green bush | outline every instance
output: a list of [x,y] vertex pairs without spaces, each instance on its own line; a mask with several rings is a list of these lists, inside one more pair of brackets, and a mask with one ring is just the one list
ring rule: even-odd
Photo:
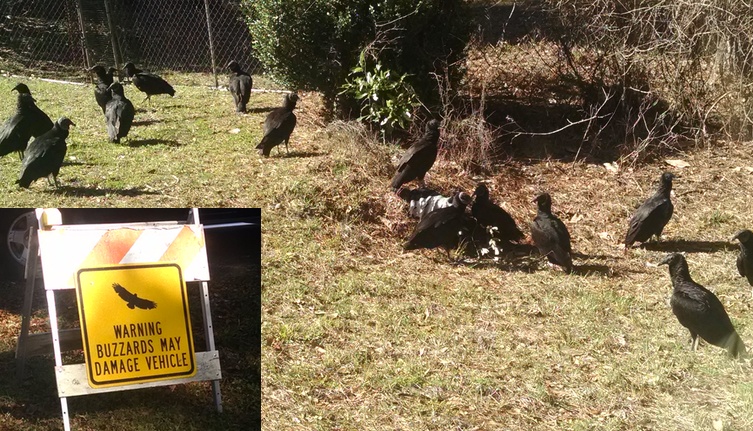
[[419,98],[428,103],[437,99],[436,84],[429,74],[447,64],[458,64],[463,57],[470,28],[465,2],[460,0],[241,0],[250,30],[255,52],[272,78],[284,85],[294,88],[320,91],[328,102],[333,102],[352,69],[358,64],[359,55],[366,46],[383,67],[399,75],[408,74]]
[[390,135],[395,128],[405,129],[411,117],[413,110],[418,104],[414,90],[405,82],[409,75],[405,74],[398,76],[378,63],[372,64],[367,60],[365,51],[359,56],[359,64],[351,70],[348,79],[339,95],[344,94],[356,99],[361,104],[361,115],[357,120],[370,122],[380,129],[383,139]]

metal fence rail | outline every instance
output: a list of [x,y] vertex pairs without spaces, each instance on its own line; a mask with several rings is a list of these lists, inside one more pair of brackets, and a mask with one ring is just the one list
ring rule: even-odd
[[251,73],[259,73],[262,67],[253,55],[250,36],[237,0],[1,0],[0,5],[0,69],[15,73],[32,74],[77,81],[87,81],[90,75],[84,70],[96,64],[112,65],[120,69],[127,60],[136,63],[138,67],[155,71],[200,72],[224,76],[226,63],[234,59],[240,63]]

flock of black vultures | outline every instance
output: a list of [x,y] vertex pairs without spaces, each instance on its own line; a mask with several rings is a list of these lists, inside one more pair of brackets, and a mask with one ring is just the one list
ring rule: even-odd
[[[53,123],[49,116],[37,107],[27,85],[20,83],[12,89],[18,92],[16,113],[6,121],[0,130],[0,157],[15,152],[19,153],[22,164],[17,184],[27,189],[33,181],[46,176],[49,183],[59,187],[57,178],[67,151],[67,139],[70,126],[76,126],[71,120],[63,116]],[[123,85],[114,79],[117,70],[97,65],[89,70],[97,75],[95,86],[95,99],[104,114],[107,132],[111,142],[120,142],[121,138],[127,137],[135,116],[134,106],[124,93]],[[257,148],[264,156],[268,156],[272,148],[284,142],[287,147],[289,137],[295,126],[296,118],[292,111],[296,106],[297,94],[291,93],[285,96],[283,106],[273,110],[268,114],[263,128],[264,136]],[[174,97],[175,91],[172,86],[158,75],[137,68],[130,62],[122,69],[137,89],[146,94],[146,101],[153,95],[166,94]],[[238,62],[232,61],[227,66],[231,72],[229,89],[233,96],[236,111],[245,113],[252,85],[251,76],[240,68]]]
[[[427,122],[425,134],[412,144],[400,160],[390,188],[409,204],[409,213],[420,220],[404,245],[405,250],[442,247],[448,253],[462,245],[464,232],[477,232],[476,226],[481,226],[489,237],[504,247],[525,239],[511,215],[490,200],[488,188],[482,183],[478,185],[472,197],[463,191],[447,197],[425,187],[424,178],[436,160],[440,133],[438,120]],[[55,183],[67,149],[66,140],[72,121],[63,116],[53,124],[49,117],[37,107],[26,84],[19,84],[13,89],[18,92],[17,112],[0,130],[0,156],[17,151],[22,158],[22,167],[18,182],[21,187],[29,187],[30,183],[39,178],[52,176]],[[667,256],[660,264],[668,265],[673,287],[671,307],[679,322],[691,332],[693,350],[697,347],[699,336],[711,344],[726,348],[733,357],[745,356],[746,350],[719,299],[711,292],[691,279],[684,255],[675,253]],[[551,264],[562,266],[569,274],[573,270],[571,241],[567,227],[551,210],[552,200],[548,192],[536,196],[537,213],[530,226],[533,243]],[[658,240],[674,211],[670,197],[674,175],[667,172],[662,175],[658,191],[638,208],[631,218],[624,243],[627,249],[637,242],[646,242],[655,236]],[[115,142],[127,136],[134,118],[134,107],[124,94],[122,85],[114,80],[115,69],[96,66],[91,69],[97,76],[95,98],[104,115],[110,141]],[[256,148],[266,157],[273,148],[284,142],[287,150],[289,138],[296,124],[295,108],[298,98],[294,92],[285,95],[282,107],[273,110],[267,115],[263,128],[263,138]],[[175,95],[173,87],[159,76],[136,68],[133,63],[127,63],[123,70],[135,87],[146,94],[146,100],[157,94]],[[227,65],[231,73],[229,87],[237,112],[246,112],[253,80],[234,60]],[[740,243],[741,252],[737,260],[738,271],[753,287],[753,231],[743,230],[734,236]],[[421,187],[411,190],[402,186],[417,179]],[[466,215],[466,208],[472,201],[471,216]],[[31,136],[36,138],[26,146]]]
[[[483,241],[490,237],[504,247],[525,239],[523,234],[510,214],[490,200],[488,187],[480,182],[472,196],[459,191],[449,198],[424,187],[424,177],[436,160],[439,135],[439,123],[433,119],[427,123],[425,134],[407,150],[400,161],[390,186],[401,198],[409,203],[409,213],[420,220],[402,248],[406,250],[443,247],[447,253],[467,242],[474,242],[475,226],[482,226]],[[697,348],[699,337],[711,344],[725,348],[732,357],[747,356],[744,345],[719,299],[710,291],[692,280],[685,257],[677,252],[666,256],[659,265],[668,265],[673,288],[671,307],[679,322],[690,331],[693,351]],[[540,193],[534,200],[537,204],[537,214],[530,225],[532,241],[538,250],[552,264],[560,266],[569,273],[573,270],[571,240],[567,227],[552,211],[552,199],[548,193]],[[655,237],[659,240],[664,227],[672,217],[674,209],[670,196],[674,177],[672,173],[666,172],[661,175],[658,190],[640,206],[631,217],[624,243],[627,251],[635,242],[644,243]],[[741,252],[737,259],[738,272],[753,286],[753,231],[744,230],[737,233],[731,240],[739,240]],[[414,179],[420,180],[421,187],[411,190],[401,187]],[[472,202],[470,217],[465,208]]]

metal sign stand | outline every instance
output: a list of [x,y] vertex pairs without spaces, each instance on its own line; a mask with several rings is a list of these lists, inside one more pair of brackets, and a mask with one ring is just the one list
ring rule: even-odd
[[[196,375],[191,377],[130,384],[95,389],[89,386],[87,378],[86,364],[63,364],[61,352],[71,350],[82,349],[81,328],[59,330],[55,300],[55,291],[74,288],[65,284],[45,285],[51,331],[47,333],[39,333],[29,334],[34,288],[38,273],[39,257],[42,253],[39,239],[40,229],[50,228],[42,224],[42,210],[37,209],[37,217],[40,226],[31,226],[28,248],[29,252],[26,267],[26,283],[22,319],[22,325],[16,348],[17,369],[20,376],[24,373],[25,357],[54,353],[55,363],[55,372],[65,431],[70,431],[70,421],[66,397],[177,384],[199,381],[211,381],[215,406],[218,412],[222,412],[222,407],[220,387],[221,371],[218,352],[215,347],[209,299],[208,274],[201,280],[187,279],[188,285],[195,285],[194,281],[199,281],[201,286],[201,299],[204,330],[207,352],[195,352]],[[188,224],[200,229],[199,209],[193,208]],[[128,228],[148,230],[159,224],[151,223],[125,224]],[[104,226],[115,229],[118,225],[95,225],[100,228]],[[86,226],[76,227],[83,230]],[[70,268],[74,272],[79,268]]]

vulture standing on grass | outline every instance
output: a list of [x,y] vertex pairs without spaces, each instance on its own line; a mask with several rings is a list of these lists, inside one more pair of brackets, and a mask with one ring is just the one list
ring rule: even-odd
[[489,200],[489,190],[485,184],[479,183],[474,193],[475,200],[471,210],[472,214],[476,219],[480,225],[486,228],[496,228],[493,236],[507,242],[516,242],[521,240],[525,237],[516,224],[513,218],[503,209]]
[[107,104],[105,113],[106,121],[106,126],[110,142],[120,142],[120,138],[126,137],[132,124],[135,114],[135,110],[130,100],[124,96],[123,88],[120,83],[115,82],[110,85],[109,90],[111,93],[111,99]]
[[753,233],[749,230],[742,230],[735,234],[735,235],[731,240],[737,239],[740,244],[740,253],[737,258],[736,262],[738,271],[741,277],[745,277],[750,285],[753,286]]
[[659,265],[668,265],[673,288],[673,292],[670,302],[672,309],[680,324],[687,328],[690,332],[692,340],[691,347],[694,352],[697,348],[699,336],[710,344],[727,349],[728,353],[735,358],[746,355],[746,349],[743,342],[735,330],[727,313],[716,295],[691,279],[685,257],[677,252],[667,256]]
[[438,148],[437,146],[440,134],[439,129],[440,122],[436,120],[432,120],[427,123],[424,135],[417,141],[405,152],[398,165],[397,170],[391,182],[392,191],[396,191],[404,184],[415,179],[419,180],[422,187],[424,184],[424,178],[426,174],[433,165],[436,159]]
[[458,192],[452,198],[452,205],[448,207],[436,209],[424,216],[419,222],[411,235],[403,246],[404,250],[411,250],[421,248],[433,248],[440,247],[444,248],[449,258],[449,251],[457,248],[460,243],[459,232],[463,226],[465,209],[471,200],[470,196],[463,192]]
[[137,69],[133,63],[129,62],[123,67],[127,77],[131,78],[135,87],[147,95],[144,100],[150,100],[151,95],[168,94],[174,97],[175,91],[171,85],[159,76],[152,73]]
[[57,179],[58,174],[64,160],[67,149],[66,139],[69,133],[69,127],[76,124],[66,117],[61,117],[50,130],[35,139],[28,147],[23,160],[20,176],[17,182],[21,187],[28,188],[32,182],[45,176],[52,185],[49,176],[53,175],[55,187],[59,186]]
[[666,172],[662,174],[660,184],[655,194],[643,203],[636,211],[630,219],[629,226],[625,241],[626,248],[631,247],[634,242],[647,242],[652,236],[656,236],[658,241],[664,228],[672,216],[674,207],[670,199],[670,195],[672,187],[672,181],[674,177],[673,173]]
[[7,120],[0,130],[0,157],[14,152],[18,152],[20,158],[23,159],[23,154],[31,137],[37,137],[42,135],[53,127],[53,123],[49,117],[40,109],[35,105],[35,100],[31,95],[29,88],[25,84],[19,83],[12,89],[18,92],[16,114]]
[[229,91],[231,92],[237,112],[245,113],[246,111],[250,96],[253,81],[251,76],[247,72],[243,71],[238,63],[234,60],[228,63],[227,68],[233,73],[230,75],[229,86]]
[[264,157],[268,157],[273,148],[284,142],[288,153],[288,143],[290,136],[296,125],[296,117],[293,111],[295,109],[298,98],[297,93],[289,93],[285,95],[282,107],[277,108],[270,112],[267,116],[263,126],[263,138],[256,148]]
[[536,216],[531,224],[531,233],[533,241],[540,253],[548,258],[549,262],[563,267],[567,273],[572,272],[573,267],[571,254],[572,252],[570,235],[564,223],[556,216],[551,213],[551,196],[547,193],[542,193],[534,199],[538,207]]
[[109,87],[114,81],[113,75],[114,67],[107,70],[101,65],[97,65],[88,70],[97,74],[97,81],[95,84],[95,100],[105,114],[107,104],[111,98]]

